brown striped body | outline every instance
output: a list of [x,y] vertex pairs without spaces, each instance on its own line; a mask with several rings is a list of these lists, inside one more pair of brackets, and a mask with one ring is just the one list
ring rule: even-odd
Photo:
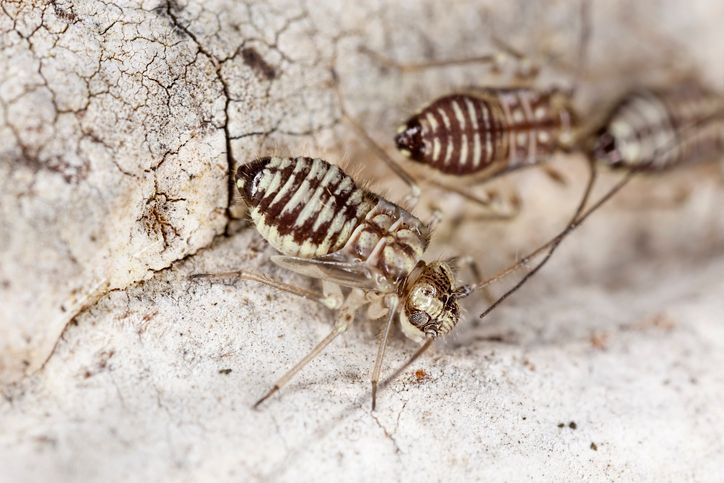
[[487,88],[460,94],[454,94],[437,99],[408,120],[399,130],[395,140],[399,150],[410,159],[430,166],[446,174],[463,175],[485,171],[503,171],[541,162],[547,159],[562,145],[566,145],[572,134],[573,114],[568,105],[567,96],[558,90],[538,91],[526,88]]
[[592,143],[590,154],[593,158],[614,167],[636,168],[650,170],[662,169],[685,162],[710,159],[721,155],[724,150],[724,98],[710,93],[693,84],[687,84],[666,90],[640,89],[627,94],[613,107]]
[[342,251],[352,255],[355,259],[363,261],[380,274],[390,283],[397,283],[409,274],[423,255],[429,242],[430,233],[427,226],[408,212],[378,196],[376,205],[367,215],[356,228]]
[[360,261],[391,286],[406,277],[420,260],[428,244],[429,230],[425,224],[408,212],[373,193],[356,186],[354,180],[337,167],[322,160],[304,157],[292,158],[272,158],[266,157],[240,166],[237,173],[236,184],[250,210],[251,218],[260,234],[284,255],[306,258],[319,258],[335,254],[337,261]]

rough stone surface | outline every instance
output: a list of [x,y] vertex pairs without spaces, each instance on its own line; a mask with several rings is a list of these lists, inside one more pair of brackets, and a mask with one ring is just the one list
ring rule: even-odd
[[[236,163],[261,154],[310,154],[340,162],[397,201],[402,191],[341,120],[330,69],[336,69],[349,108],[385,146],[398,121],[428,98],[462,85],[507,82],[484,67],[441,69],[412,74],[381,67],[361,46],[406,61],[490,53],[494,33],[544,66],[536,85],[573,84],[580,22],[574,2],[324,2],[2,2],[0,20],[0,481],[263,481],[410,481],[469,480],[720,481],[723,457],[724,274],[724,188],[716,165],[707,165],[637,181],[567,241],[543,272],[482,324],[476,320],[485,298],[473,297],[461,327],[380,394],[378,411],[370,413],[368,381],[380,323],[362,320],[259,412],[249,406],[328,330],[335,314],[312,303],[250,282],[188,279],[191,273],[244,269],[261,271],[294,283],[311,284],[270,264],[271,250],[243,221],[227,176]],[[702,1],[672,2],[592,2],[590,49],[576,99],[584,110],[633,84],[694,75],[724,93],[720,25],[724,7]],[[575,205],[584,175],[580,158],[567,155],[552,164],[568,180],[564,187],[535,170],[501,183],[501,190],[516,189],[524,200],[523,214],[511,223],[475,222],[459,215],[470,207],[454,196],[430,189],[419,212],[441,204],[449,215],[435,237],[429,258],[472,253],[487,274],[502,268],[556,232]],[[414,347],[395,330],[386,358],[386,374],[405,359]],[[605,173],[599,192],[616,176]],[[501,294],[508,282],[491,289]]]

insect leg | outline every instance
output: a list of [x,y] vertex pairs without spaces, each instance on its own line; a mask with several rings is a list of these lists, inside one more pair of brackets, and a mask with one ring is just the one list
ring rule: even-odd
[[312,300],[332,309],[338,308],[340,304],[337,297],[314,290],[304,288],[274,279],[265,274],[243,270],[232,271],[216,273],[199,273],[190,275],[190,279],[207,278],[230,278],[234,277],[243,280],[255,281],[277,289],[286,292]]
[[416,72],[429,69],[480,64],[481,65],[490,65],[492,71],[500,71],[501,66],[512,59],[520,64],[515,73],[518,77],[530,79],[537,74],[538,68],[530,62],[527,56],[504,41],[494,33],[489,36],[494,47],[493,52],[484,54],[454,58],[436,59],[418,62],[403,62],[397,61],[364,46],[359,47],[360,52],[367,54],[377,62],[388,68],[397,70],[401,72]]
[[399,305],[399,300],[397,296],[392,296],[387,304],[388,308],[388,317],[382,333],[382,337],[379,344],[377,354],[373,368],[371,378],[372,411],[374,411],[376,406],[376,398],[380,373],[390,330],[394,319],[397,314],[397,310]]
[[595,161],[589,160],[588,164],[590,172],[589,178],[583,195],[574,214],[564,229],[552,239],[524,257],[518,262],[487,279],[465,289],[466,296],[476,289],[485,287],[503,278],[528,264],[531,259],[548,250],[543,259],[532,269],[512,288],[507,291],[485,310],[481,317],[485,316],[516,291],[530,278],[542,268],[555,251],[565,237],[582,223],[587,218],[616,193],[628,182],[633,174],[633,170],[629,172],[626,177],[612,188],[585,212],[584,211],[596,180],[597,174]]
[[495,219],[504,220],[511,219],[518,215],[520,208],[520,200],[515,194],[506,202],[501,203],[499,197],[488,194],[484,197],[481,197],[465,187],[458,187],[437,180],[429,176],[423,176],[426,182],[443,190],[455,193],[464,198],[485,208],[487,212],[481,217],[485,219]]
[[336,73],[332,70],[334,87],[338,100],[338,104],[342,116],[353,129],[357,135],[374,153],[379,158],[408,186],[409,192],[403,199],[403,203],[409,208],[413,208],[419,200],[421,192],[419,185],[413,177],[397,162],[368,134],[366,130],[357,119],[352,116],[347,110]]
[[339,312],[338,319],[330,333],[326,336],[305,356],[296,364],[279,378],[273,385],[252,407],[257,408],[267,399],[283,387],[302,369],[312,360],[324,350],[335,338],[346,331],[353,322],[356,310],[364,303],[364,293],[360,290],[356,289],[351,291],[347,299]]
[[438,207],[434,207],[429,220],[426,224],[431,232],[433,232],[443,219],[443,212]]
[[564,175],[557,169],[544,163],[541,167],[541,171],[552,181],[557,184],[561,186],[567,186],[568,181]]
[[493,54],[484,54],[476,56],[452,59],[432,60],[423,62],[407,63],[399,62],[366,47],[362,46],[359,50],[373,58],[374,60],[388,68],[394,69],[403,72],[414,72],[434,68],[475,64],[492,64],[496,66],[503,63],[506,59],[505,53],[501,52]]
[[517,61],[518,65],[515,72],[516,77],[522,81],[529,82],[537,76],[540,70],[539,66],[532,62],[525,54],[503,40],[495,34],[492,34],[491,39],[498,49]]

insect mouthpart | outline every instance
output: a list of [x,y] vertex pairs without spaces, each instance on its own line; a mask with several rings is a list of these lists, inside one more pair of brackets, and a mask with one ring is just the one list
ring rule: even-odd
[[422,159],[424,155],[424,145],[422,139],[422,127],[416,117],[413,117],[405,124],[399,128],[398,133],[395,137],[395,144],[399,151],[405,156],[413,160],[418,161]]
[[616,137],[606,129],[599,131],[596,137],[591,150],[591,157],[596,160],[604,163],[610,166],[620,166],[624,161],[621,152],[618,147]]

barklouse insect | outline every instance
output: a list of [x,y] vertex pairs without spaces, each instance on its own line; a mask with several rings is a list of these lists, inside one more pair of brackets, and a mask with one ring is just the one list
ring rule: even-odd
[[399,128],[395,143],[402,154],[412,160],[447,174],[460,175],[482,174],[485,178],[539,163],[549,158],[562,147],[569,147],[572,143],[575,116],[570,105],[570,96],[559,90],[537,91],[530,88],[483,88],[445,96],[436,100],[411,117]]
[[698,160],[708,160],[724,151],[724,98],[708,91],[694,83],[686,83],[667,89],[636,89],[621,98],[613,107],[589,144],[588,149],[590,157],[609,166],[648,171],[655,171]]
[[[517,284],[486,309],[480,317],[485,316],[511,294],[546,263],[564,237],[619,191],[638,173],[656,172],[697,161],[713,160],[724,153],[724,98],[708,91],[696,83],[689,82],[666,89],[641,88],[633,90],[619,99],[608,112],[591,136],[582,134],[577,148],[585,150],[592,173],[586,192],[591,192],[595,179],[595,168],[597,164],[626,169],[626,175],[581,215],[575,215],[566,228],[553,240],[532,254],[536,254],[546,247],[550,246],[543,260],[537,265]],[[576,213],[581,213],[586,203],[587,193]]]
[[[471,187],[512,171],[527,167],[540,165],[558,152],[570,150],[576,146],[578,130],[572,103],[574,89],[536,89],[529,86],[471,87],[436,99],[411,117],[399,128],[395,137],[395,145],[405,157],[445,174],[461,177],[467,187],[445,183],[431,177],[423,175],[430,183],[459,194],[502,215],[513,216],[519,209],[517,197],[513,196],[508,207],[495,206],[495,198],[489,196],[482,198],[470,191]],[[400,64],[377,53],[364,49],[384,65],[403,71],[412,71],[458,65],[499,62],[499,55],[487,55],[411,64]],[[367,135],[362,126],[347,114],[338,89],[343,114],[378,155],[410,188],[410,198],[416,201],[420,191],[414,178]],[[590,29],[589,0],[582,0],[580,6],[580,33],[574,82],[576,86],[584,67]],[[527,57],[493,34],[491,39],[499,51],[523,64],[527,63]],[[552,169],[544,167],[545,171],[560,182],[560,176]],[[528,77],[533,77],[538,69],[532,68]]]
[[[575,118],[568,93],[555,89],[540,91],[522,87],[518,88],[485,88],[473,89],[439,98],[409,119],[398,131],[395,141],[398,148],[406,157],[446,174],[466,177],[473,183],[486,181],[494,177],[517,169],[540,164],[558,151],[573,146]],[[346,113],[341,95],[338,90],[343,115],[372,149],[411,189],[406,201],[413,206],[420,196],[420,189],[416,181],[371,138],[357,121]],[[514,197],[507,206],[495,205],[492,197],[482,198],[463,188],[448,185],[429,178],[429,182],[451,191],[488,208],[499,217],[508,218],[517,213],[518,203]]]
[[[541,268],[564,238],[606,200],[601,200],[583,212],[595,177],[594,166],[583,198],[570,223],[560,234],[513,265],[486,280],[463,285],[457,281],[452,260],[423,261],[423,257],[428,245],[433,227],[402,208],[359,186],[339,168],[320,159],[264,157],[239,166],[235,182],[250,211],[250,216],[259,233],[282,254],[271,259],[282,267],[322,281],[322,293],[281,282],[260,274],[243,271],[220,274],[198,274],[194,276],[234,276],[267,284],[278,289],[313,299],[337,311],[337,321],[329,334],[298,363],[281,377],[255,405],[259,405],[284,386],[307,364],[353,323],[357,311],[367,305],[369,313],[386,319],[371,376],[372,402],[374,408],[386,346],[392,324],[398,314],[403,334],[421,345],[408,361],[387,378],[383,385],[396,377],[438,338],[450,332],[461,319],[461,299],[525,266],[536,256],[548,250],[544,258],[515,285],[486,310],[485,315],[506,298]],[[606,195],[607,200],[619,186]]]
[[331,333],[301,362],[281,378],[266,395],[258,401],[258,405],[283,386],[299,370],[351,324],[358,309],[369,304],[383,304],[387,312],[387,321],[372,375],[373,406],[388,334],[395,315],[399,312],[403,333],[414,340],[433,339],[447,333],[457,324],[460,314],[459,300],[471,293],[468,285],[457,286],[450,263],[443,261],[427,263],[421,260],[429,242],[432,227],[398,206],[371,192],[357,186],[354,180],[337,167],[322,160],[305,157],[291,158],[265,157],[243,165],[237,171],[236,184],[250,210],[250,216],[260,234],[283,255],[273,258],[276,263],[288,269],[351,289],[340,308],[340,318]]

